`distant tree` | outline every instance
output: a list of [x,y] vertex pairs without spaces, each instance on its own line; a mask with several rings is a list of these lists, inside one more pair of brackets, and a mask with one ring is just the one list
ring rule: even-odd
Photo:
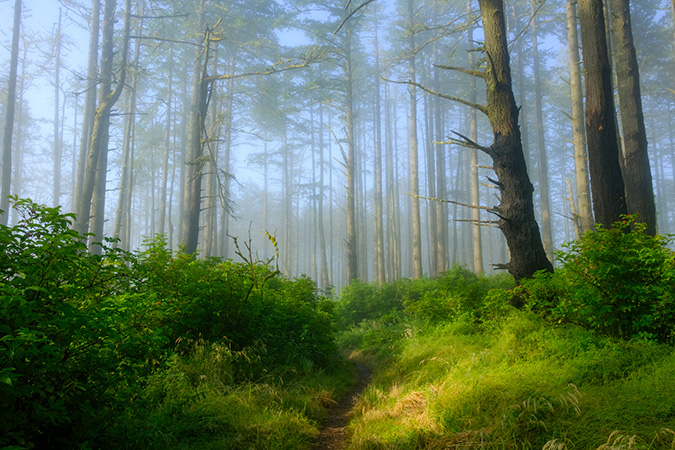
[[12,145],[14,121],[16,102],[16,91],[19,45],[19,41],[21,24],[22,0],[15,0],[10,67],[9,77],[7,87],[7,98],[3,141],[2,174],[0,209],[3,213],[0,216],[0,224],[7,225],[9,213],[9,199],[11,183],[12,169]]
[[410,88],[410,114],[409,118],[410,146],[410,178],[412,199],[412,250],[413,278],[421,278],[423,274],[422,259],[421,224],[419,191],[419,181],[417,123],[417,99],[415,83],[416,83],[415,38],[415,10],[413,0],[407,0],[407,4],[408,20],[407,24],[408,42],[410,54],[409,67],[409,74],[410,80],[413,84]]

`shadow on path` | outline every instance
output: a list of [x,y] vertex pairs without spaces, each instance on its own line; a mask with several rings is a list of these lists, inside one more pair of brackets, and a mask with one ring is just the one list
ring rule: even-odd
[[356,401],[356,397],[365,389],[369,382],[371,374],[368,368],[363,364],[356,361],[354,370],[357,381],[354,387],[344,396],[340,402],[328,410],[328,415],[319,434],[312,447],[313,450],[338,450],[346,448],[348,436],[346,428],[349,422]]

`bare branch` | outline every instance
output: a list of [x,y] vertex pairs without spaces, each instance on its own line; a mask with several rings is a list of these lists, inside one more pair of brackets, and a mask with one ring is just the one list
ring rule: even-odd
[[[370,3],[374,1],[375,0],[366,0],[365,2],[360,5],[348,14],[343,20],[333,34],[337,34],[340,30],[351,17],[357,12],[364,7]],[[349,1],[345,8],[349,7],[351,3],[351,0],[349,0]]]
[[434,64],[434,67],[440,68],[440,69],[456,71],[462,73],[485,79],[486,75],[484,71],[468,69],[460,67],[443,65],[439,64]]
[[405,84],[417,87],[430,94],[436,96],[462,104],[476,109],[486,115],[488,114],[488,110],[485,106],[475,103],[467,101],[461,98],[437,92],[422,85],[418,83],[414,82],[410,80],[406,81],[397,81],[388,79],[384,77],[380,77],[385,81],[396,84]]
[[454,201],[452,200],[429,197],[417,195],[410,193],[407,195],[421,199],[435,201],[452,204],[469,208],[473,209],[484,210],[490,212],[495,213],[495,209],[493,208],[480,205],[472,205]]
[[535,10],[531,15],[528,20],[524,27],[520,30],[508,44],[508,47],[511,47],[514,42],[518,39],[525,33],[537,14],[538,12],[544,4],[545,3],[544,1],[540,1]]

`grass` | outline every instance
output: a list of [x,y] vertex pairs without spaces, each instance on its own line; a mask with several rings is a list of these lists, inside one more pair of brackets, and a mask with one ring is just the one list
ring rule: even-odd
[[[350,449],[436,449],[445,448],[528,449],[540,448],[555,449],[675,449],[675,386],[672,375],[675,371],[675,356],[672,347],[648,341],[620,341],[599,337],[574,326],[552,326],[527,313],[515,311],[498,326],[456,322],[429,329],[408,329],[393,346],[399,352],[386,358],[373,356],[376,366],[372,383],[360,400],[352,427],[353,437]],[[346,342],[359,342],[353,335]]]
[[293,366],[281,368],[261,379],[254,381],[237,382],[233,373],[231,352],[217,345],[207,346],[200,342],[189,356],[176,357],[169,368],[156,374],[110,432],[108,448],[141,449],[159,448],[168,450],[275,449],[281,450],[309,448],[328,406],[333,403],[346,391],[353,380],[348,366],[341,367],[331,373],[313,368],[303,370]]

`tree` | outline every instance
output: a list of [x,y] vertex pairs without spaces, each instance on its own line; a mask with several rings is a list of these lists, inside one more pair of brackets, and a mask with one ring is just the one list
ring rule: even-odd
[[544,250],[538,226],[534,215],[533,198],[533,187],[527,172],[518,122],[518,111],[512,88],[503,5],[503,0],[479,0],[481,15],[484,31],[484,50],[486,57],[486,68],[484,72],[462,69],[461,71],[483,78],[486,86],[487,105],[471,105],[487,115],[494,135],[494,141],[490,147],[483,147],[468,138],[462,136],[462,144],[481,150],[491,156],[497,180],[492,180],[500,191],[500,205],[488,209],[498,216],[497,224],[504,235],[510,252],[510,262],[496,266],[508,270],[517,281],[530,277],[539,270],[553,271],[553,267]]
[[586,126],[590,176],[594,215],[596,223],[608,227],[627,213],[624,185],[620,166],[611,77],[611,70],[608,53],[602,0],[578,0],[581,31],[583,60],[585,72],[586,100]]
[[[126,81],[126,67],[130,32],[131,12],[131,0],[125,0],[125,13],[121,57],[121,74],[113,90],[114,77],[113,72],[114,44],[114,20],[116,5],[116,0],[106,0],[104,9],[103,32],[101,57],[99,101],[93,121],[91,131],[91,139],[88,152],[82,193],[77,206],[77,220],[75,225],[76,231],[83,235],[90,230],[90,218],[92,218],[91,230],[101,239],[103,227],[103,212],[109,136],[110,114],[113,107],[121,95]],[[97,191],[96,205],[92,216],[92,203],[95,187]],[[99,246],[93,246],[92,251],[98,251]]]
[[577,9],[575,0],[566,0],[566,9],[570,77],[571,117],[573,136],[576,187],[578,207],[578,235],[593,229],[593,217],[588,172],[585,125],[584,120],[584,104],[579,53],[577,22]]
[[2,176],[0,206],[0,225],[7,225],[9,213],[9,200],[12,170],[12,146],[14,118],[16,103],[16,92],[19,42],[21,22],[22,5],[21,0],[15,0],[14,11],[13,27],[10,68],[7,92],[7,102],[5,116],[4,136],[3,139]]
[[408,0],[408,41],[410,54],[409,67],[409,72],[410,80],[412,84],[409,89],[410,95],[410,122],[409,126],[410,134],[410,177],[412,200],[412,250],[413,278],[421,278],[423,273],[422,262],[421,221],[420,213],[419,186],[418,151],[417,128],[417,102],[416,89],[414,85],[416,83],[415,44],[414,36],[415,18],[413,0]]
[[642,104],[639,69],[632,33],[629,0],[611,0],[609,3],[612,16],[614,49],[614,65],[616,73],[620,119],[623,142],[623,158],[621,158],[625,188],[627,209],[630,214],[638,213],[638,221],[647,224],[646,232],[652,235],[656,235],[656,210],[648,150],[648,146]]

